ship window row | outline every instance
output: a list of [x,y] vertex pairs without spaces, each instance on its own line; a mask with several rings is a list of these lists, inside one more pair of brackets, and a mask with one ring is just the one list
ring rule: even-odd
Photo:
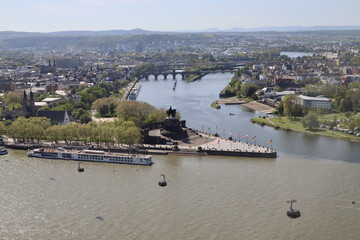
[[47,157],[45,156],[53,157],[57,157],[58,155],[58,153],[56,152],[42,152],[42,154],[40,155]]
[[62,156],[64,158],[72,158],[72,157],[71,153],[63,153]]
[[102,160],[103,158],[103,156],[95,155],[80,154],[78,155],[79,159],[86,160],[86,159],[95,160]]

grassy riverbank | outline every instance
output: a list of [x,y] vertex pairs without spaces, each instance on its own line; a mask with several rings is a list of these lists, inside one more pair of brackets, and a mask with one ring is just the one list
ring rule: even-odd
[[204,76],[208,74],[207,73],[203,73],[201,74],[193,74],[189,75],[188,79],[187,77],[187,82],[193,82],[200,79]]
[[[345,140],[351,141],[355,141],[360,142],[360,137],[346,133],[338,131],[331,130],[326,128],[320,128],[311,130],[303,128],[302,121],[303,117],[299,117],[295,119],[290,120],[286,117],[278,117],[268,118],[258,117],[256,118],[252,118],[250,122],[259,124],[262,126],[266,125],[274,128],[283,130],[288,131],[293,131],[302,132],[308,134],[332,137]],[[326,115],[322,115],[318,120],[332,119],[335,114],[328,114]],[[343,115],[337,115],[339,120]]]
[[219,103],[217,102],[219,101],[214,101],[211,103],[211,107],[215,108],[216,109],[220,109],[221,107]]

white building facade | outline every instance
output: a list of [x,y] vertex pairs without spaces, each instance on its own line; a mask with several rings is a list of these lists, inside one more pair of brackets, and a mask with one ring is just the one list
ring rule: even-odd
[[301,101],[301,105],[305,108],[309,109],[314,108],[325,108],[329,110],[331,109],[332,105],[332,104],[331,100],[325,97],[312,97],[301,95],[299,95],[299,97]]

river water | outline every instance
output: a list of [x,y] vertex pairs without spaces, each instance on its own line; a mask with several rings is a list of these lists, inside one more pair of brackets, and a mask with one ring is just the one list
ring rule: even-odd
[[[360,234],[360,191],[358,185],[360,181],[359,144],[339,140],[274,130],[249,123],[250,117],[260,115],[241,106],[223,106],[220,110],[212,109],[209,104],[217,98],[219,92],[231,78],[231,73],[207,75],[202,80],[192,83],[178,80],[176,91],[172,90],[174,80],[155,80],[143,81],[138,100],[147,101],[157,107],[167,108],[171,105],[180,111],[188,126],[213,132],[217,130],[227,137],[232,130],[233,136],[239,134],[257,135],[256,142],[265,146],[271,138],[279,156],[275,159],[261,159],[226,157],[153,156],[154,165],[150,167],[112,164],[84,163],[85,173],[77,173],[77,162],[27,158],[24,151],[10,149],[8,155],[0,157],[0,239],[357,239]],[[290,219],[285,215],[288,208],[286,201],[294,198],[298,200],[294,207],[302,212],[302,218]],[[162,172],[167,176],[168,186],[161,189],[157,184]]]
[[306,56],[312,56],[315,54],[312,52],[280,52],[280,55],[285,55],[291,58],[294,58]]

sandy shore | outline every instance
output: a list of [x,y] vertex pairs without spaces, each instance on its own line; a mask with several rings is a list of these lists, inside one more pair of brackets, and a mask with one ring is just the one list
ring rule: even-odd
[[219,105],[220,104],[231,105],[242,104],[246,103],[246,101],[239,99],[236,97],[229,97],[231,98],[226,98],[220,99],[217,101]]
[[271,114],[275,109],[276,111],[276,109],[265,104],[254,101],[253,102],[249,102],[242,105],[245,106],[256,111],[258,111],[265,114]]
[[271,107],[265,104],[257,102],[257,101],[248,102],[244,100],[240,99],[239,99],[236,97],[231,97],[229,98],[220,99],[216,102],[219,104],[231,105],[235,105],[240,104],[256,111],[258,111],[265,114],[271,114],[276,108]]

